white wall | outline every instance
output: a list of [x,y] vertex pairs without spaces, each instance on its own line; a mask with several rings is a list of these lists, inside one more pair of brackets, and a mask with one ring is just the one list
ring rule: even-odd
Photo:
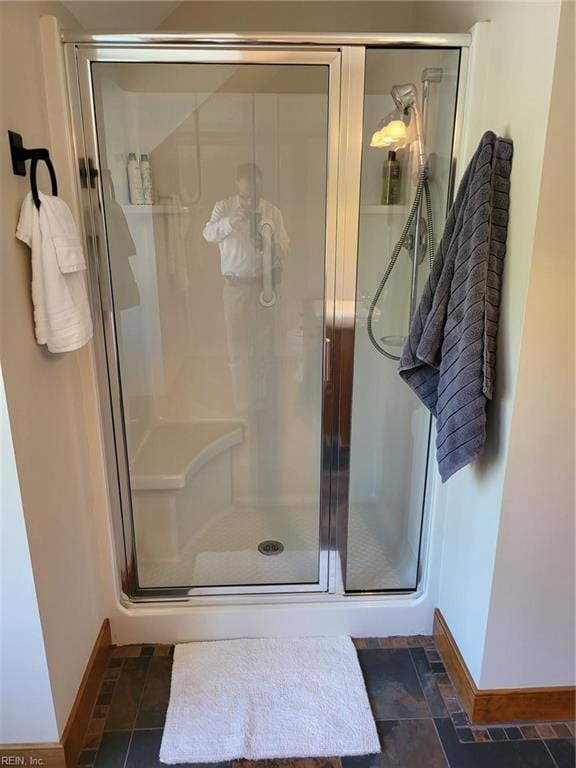
[[574,169],[574,4],[565,3],[562,12],[544,164],[517,381],[488,622],[480,682],[483,688],[564,685],[576,683],[575,653],[574,366],[574,175],[569,169]]
[[[487,129],[514,140],[514,157],[512,165],[510,217],[498,344],[497,379],[494,401],[488,406],[488,436],[485,452],[481,460],[457,473],[440,492],[437,506],[444,507],[445,521],[441,578],[438,603],[477,684],[482,683],[481,672],[499,527],[510,431],[540,185],[560,4],[501,4],[491,6],[488,52],[480,68],[485,93],[477,95],[472,131],[473,145]],[[436,26],[443,20],[436,18]]]
[[[52,355],[38,345],[34,339],[30,293],[30,250],[13,237],[21,202],[29,187],[29,179],[12,175],[6,141],[6,130],[20,131],[27,146],[49,146],[55,161],[62,197],[71,202],[70,174],[62,158],[62,132],[51,142],[44,88],[39,22],[42,14],[54,14],[70,29],[76,24],[58,3],[6,2],[0,4],[0,55],[2,106],[0,124],[3,147],[0,157],[1,229],[0,298],[0,350],[22,502],[58,733],[62,733],[103,618],[98,574],[99,560],[94,544],[98,539],[97,520],[105,508],[96,506],[93,478],[98,472],[91,347],[63,355]],[[30,716],[22,723],[21,742],[38,739],[37,725]],[[40,186],[45,190],[45,170],[40,170]],[[37,689],[27,689],[30,706]],[[42,738],[55,736],[47,731]]]
[[0,370],[0,564],[0,743],[19,743],[31,741],[58,741],[58,733],[36,594],[26,532],[2,375]]
[[423,3],[414,3],[404,0],[393,2],[379,2],[356,0],[345,2],[331,2],[308,0],[304,2],[279,1],[269,2],[236,0],[217,2],[210,0],[202,2],[184,2],[159,24],[158,29],[170,30],[225,31],[309,31],[329,32],[334,31],[408,31],[418,25],[417,8]]

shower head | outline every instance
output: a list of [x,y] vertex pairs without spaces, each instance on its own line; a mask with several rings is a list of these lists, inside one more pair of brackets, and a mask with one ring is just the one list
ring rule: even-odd
[[411,110],[414,115],[420,165],[424,166],[426,162],[426,158],[423,145],[422,126],[422,122],[418,98],[418,93],[415,85],[411,83],[404,83],[406,84],[394,85],[391,89],[391,95],[400,114],[408,114]]
[[417,104],[417,93],[416,86],[411,83],[406,83],[408,84],[394,85],[391,89],[391,95],[399,112],[402,113],[406,112]]

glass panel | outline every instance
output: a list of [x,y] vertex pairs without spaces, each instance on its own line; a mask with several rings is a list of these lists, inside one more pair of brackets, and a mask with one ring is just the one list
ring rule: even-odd
[[[350,506],[349,510],[346,590],[414,590],[417,584],[430,422],[428,413],[397,374],[397,365],[410,319],[411,305],[417,302],[430,266],[423,237],[427,227],[421,217],[418,233],[412,227],[387,279],[372,316],[373,337],[388,357],[376,349],[368,336],[368,321],[373,298],[389,267],[395,247],[400,238],[414,198],[419,171],[418,133],[423,134],[424,150],[428,158],[429,180],[436,241],[444,223],[450,167],[459,55],[457,50],[374,50],[367,50],[366,67],[359,245],[357,279],[354,368],[350,462]],[[418,234],[419,245],[414,269],[414,242]],[[423,76],[431,81],[425,88]]]
[[313,583],[319,582],[319,559],[323,324],[328,106],[328,67],[317,65],[96,63],[92,65],[123,404],[140,588]]

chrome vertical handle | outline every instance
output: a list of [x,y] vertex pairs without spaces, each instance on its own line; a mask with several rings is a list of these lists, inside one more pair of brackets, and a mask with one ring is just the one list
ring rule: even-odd
[[101,306],[103,311],[113,311],[113,302],[110,276],[107,272],[106,267],[105,256],[102,251],[100,238],[98,234],[92,235],[88,234],[87,237],[89,251],[96,264],[96,269]]
[[324,363],[323,378],[324,382],[329,382],[331,379],[331,339],[325,336],[324,343]]
[[273,243],[273,228],[270,221],[264,220],[261,225],[260,232],[263,242],[263,248],[262,259],[263,263],[262,276],[262,290],[259,297],[260,303],[265,307],[272,307],[276,302],[277,297],[274,290],[273,279],[273,259],[272,255]]

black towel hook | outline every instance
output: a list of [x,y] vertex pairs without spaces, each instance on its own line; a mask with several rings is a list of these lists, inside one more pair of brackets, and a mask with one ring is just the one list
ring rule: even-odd
[[30,171],[31,190],[33,199],[36,207],[38,210],[40,207],[40,201],[38,192],[36,176],[37,166],[39,160],[45,160],[50,177],[53,196],[57,196],[58,192],[56,175],[54,167],[48,153],[44,156],[33,155],[32,159]]
[[50,177],[53,196],[57,196],[58,192],[57,181],[55,170],[49,155],[48,149],[44,148],[35,148],[29,149],[23,147],[22,136],[15,132],[8,130],[13,172],[16,175],[26,176],[26,170],[25,161],[31,159],[30,175],[32,196],[37,210],[41,206],[37,185],[37,166],[39,161],[43,161],[46,163]]

